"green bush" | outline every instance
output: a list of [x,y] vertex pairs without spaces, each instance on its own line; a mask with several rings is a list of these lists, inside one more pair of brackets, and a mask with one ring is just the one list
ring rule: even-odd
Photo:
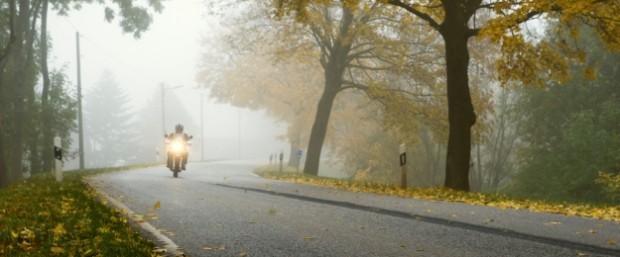
[[598,178],[594,182],[603,186],[607,195],[610,200],[615,201],[620,201],[620,173],[612,174],[614,173],[598,172]]

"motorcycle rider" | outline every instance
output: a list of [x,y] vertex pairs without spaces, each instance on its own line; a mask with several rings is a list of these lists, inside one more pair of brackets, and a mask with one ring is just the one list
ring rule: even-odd
[[[174,139],[181,138],[186,146],[186,150],[183,156],[182,165],[181,169],[183,170],[187,169],[185,168],[188,158],[188,153],[187,149],[188,141],[193,138],[192,137],[183,132],[184,128],[182,124],[177,124],[175,127],[175,132],[164,136],[168,140],[168,142],[172,142]],[[172,165],[172,154],[168,148],[167,155],[167,166],[169,169]]]

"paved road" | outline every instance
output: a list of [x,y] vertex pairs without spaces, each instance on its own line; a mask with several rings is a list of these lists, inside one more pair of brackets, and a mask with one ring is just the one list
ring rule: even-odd
[[[251,173],[257,162],[222,161],[209,163],[189,163],[188,169],[175,178],[163,167],[151,168],[103,175],[90,179],[93,185],[134,212],[144,215],[143,227],[151,227],[151,233],[161,234],[172,240],[159,243],[180,247],[188,256],[453,256],[620,256],[620,223],[516,210],[507,210],[456,203],[418,200],[300,185],[262,179]],[[158,201],[161,208],[153,208]]]

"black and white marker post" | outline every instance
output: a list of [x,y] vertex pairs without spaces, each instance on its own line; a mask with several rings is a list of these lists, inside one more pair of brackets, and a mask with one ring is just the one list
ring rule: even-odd
[[279,156],[279,172],[282,172],[283,170],[283,153],[282,150]]
[[403,142],[400,146],[400,157],[401,177],[401,187],[403,188],[407,188],[407,169],[406,164],[407,160],[406,153],[406,146]]
[[299,149],[296,154],[297,160],[298,158],[297,163],[297,173],[299,173],[299,166],[301,162],[301,159],[303,154],[303,150]]
[[58,182],[62,182],[63,178],[62,173],[62,155],[61,138],[59,137],[55,137],[54,140],[54,148],[55,168],[55,173],[56,181]]

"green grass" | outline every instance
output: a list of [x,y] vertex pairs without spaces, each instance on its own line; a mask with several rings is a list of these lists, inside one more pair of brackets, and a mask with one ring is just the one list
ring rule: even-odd
[[51,173],[42,174],[23,180],[4,189],[0,190],[0,256],[157,256],[154,252],[154,244],[144,238],[130,226],[129,222],[122,214],[98,200],[96,192],[83,181],[84,176],[105,172],[113,171],[121,169],[106,169],[77,172],[65,172],[63,182],[57,183]]

